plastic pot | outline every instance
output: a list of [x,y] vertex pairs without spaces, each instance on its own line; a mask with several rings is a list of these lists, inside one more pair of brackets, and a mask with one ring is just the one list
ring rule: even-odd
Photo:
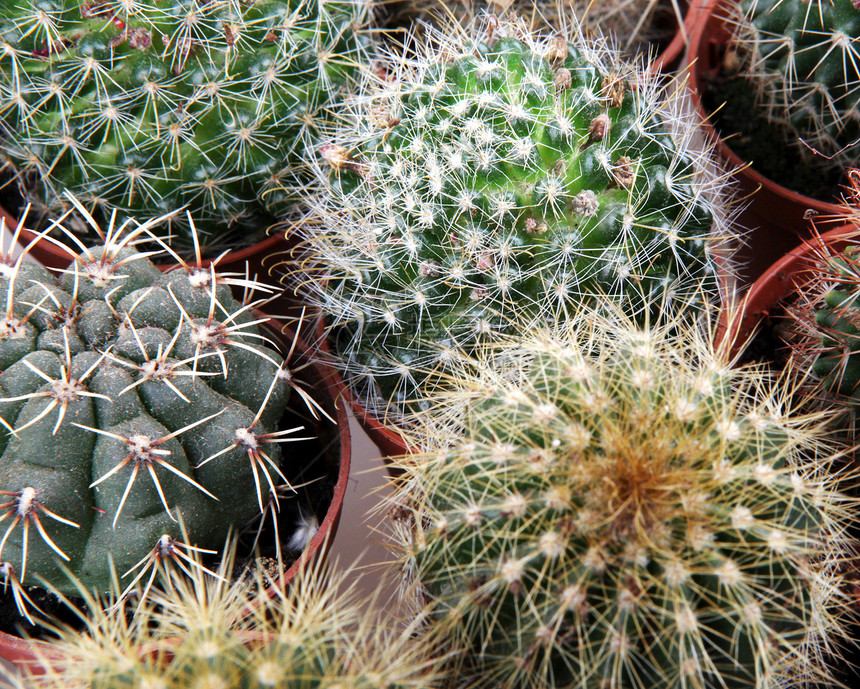
[[748,205],[738,219],[740,224],[748,229],[747,245],[740,248],[737,257],[741,282],[751,283],[768,267],[811,235],[809,217],[827,219],[840,214],[838,199],[828,202],[818,200],[793,191],[776,183],[755,170],[749,161],[742,160],[719,135],[707,120],[710,116],[702,101],[708,79],[719,72],[731,35],[727,18],[735,4],[729,0],[693,0],[698,9],[683,67],[687,73],[692,102],[702,117],[706,133],[715,140],[720,154],[730,169],[736,170],[740,196],[748,201]]
[[[324,419],[317,421],[302,414],[301,422],[305,427],[305,435],[314,436],[313,440],[288,444],[288,451],[301,452],[329,466],[326,472],[334,482],[331,500],[315,534],[299,557],[282,575],[279,581],[281,587],[288,586],[303,563],[312,558],[324,556],[325,550],[335,536],[349,479],[351,448],[348,413],[340,398],[342,384],[336,372],[319,361],[305,341],[286,328],[282,331],[270,328],[269,336],[279,342],[282,352],[287,353],[293,340],[295,344],[289,363],[293,375],[336,422],[332,423]],[[45,642],[25,639],[0,632],[0,657],[10,662],[24,673],[31,675],[44,674],[45,669],[41,663],[50,658],[60,659],[60,655]],[[296,413],[288,409],[280,426],[291,427],[296,425]],[[299,396],[293,395],[295,401]]]
[[682,10],[686,7],[683,24],[678,29],[670,43],[649,65],[649,71],[666,74],[674,72],[680,64],[690,41],[697,22],[698,15],[701,10],[701,0],[693,0],[689,2],[682,0],[678,3]]
[[839,252],[850,244],[860,242],[860,229],[852,224],[846,224],[822,234],[815,234],[787,253],[762,272],[751,286],[743,299],[737,304],[727,307],[721,315],[717,336],[718,345],[723,344],[731,355],[738,355],[759,328],[770,316],[776,306],[796,292],[808,279],[808,272],[814,268],[821,256]]

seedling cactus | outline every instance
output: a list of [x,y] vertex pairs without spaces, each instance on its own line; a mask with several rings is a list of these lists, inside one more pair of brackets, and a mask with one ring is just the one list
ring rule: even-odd
[[79,202],[70,200],[102,236],[103,246],[88,247],[75,238],[68,269],[58,279],[39,265],[5,256],[0,266],[5,309],[0,324],[0,418],[5,429],[0,440],[0,560],[12,585],[44,582],[67,592],[71,586],[65,570],[93,589],[108,591],[112,568],[132,586],[164,559],[186,560],[194,549],[221,546],[228,531],[258,517],[285,480],[280,446],[300,429],[277,429],[291,392],[289,369],[262,330],[253,310],[261,301],[236,302],[230,286],[253,287],[255,283],[182,263],[163,273],[133,247],[150,227],[130,222],[101,231]]
[[[0,6],[0,148],[18,173],[22,188],[31,200],[58,215],[69,207],[62,191],[71,190],[90,210],[101,209],[106,222],[113,208],[148,219],[186,206],[192,213],[202,243],[213,255],[228,247],[255,242],[278,215],[296,201],[295,187],[310,180],[301,163],[305,146],[312,149],[327,106],[341,97],[356,73],[368,41],[359,33],[367,14],[361,3],[315,0],[171,0],[147,3],[134,0],[18,0]],[[189,251],[192,231],[184,214],[174,216],[175,245]]]
[[639,65],[625,65],[600,39],[586,40],[575,26],[571,38],[540,38],[515,21],[489,19],[452,37],[437,35],[437,44],[415,59],[393,56],[365,86],[344,126],[333,131],[320,151],[321,171],[330,187],[313,208],[298,277],[328,318],[335,349],[362,401],[380,416],[397,415],[406,401],[426,393],[430,372],[445,361],[427,342],[444,342],[450,349],[467,348],[505,328],[507,322],[541,312],[562,312],[583,299],[628,302],[631,310],[643,310],[641,295],[671,295],[670,308],[700,297],[703,284],[713,298],[718,293],[710,241],[730,236],[723,197],[725,180],[714,172],[708,150],[693,142],[695,126],[682,112],[682,95],[676,83],[664,88]]
[[837,491],[840,468],[822,416],[797,415],[789,403],[793,386],[756,368],[734,369],[712,350],[697,327],[676,319],[646,330],[620,318],[579,311],[551,332],[531,327],[520,336],[503,337],[460,366],[457,391],[439,396],[424,433],[432,450],[394,465],[405,472],[392,511],[402,567],[436,606],[430,629],[466,651],[461,685],[508,688],[591,687],[783,687],[828,679],[821,659],[844,637],[849,613],[842,562],[851,555],[847,530],[853,502]]
[[800,152],[806,164],[823,168],[833,167],[843,169],[860,164],[860,6],[856,0],[745,0],[739,6],[745,17],[738,20],[736,44],[746,62],[744,69],[757,86],[758,105],[765,110],[769,119],[783,127]]

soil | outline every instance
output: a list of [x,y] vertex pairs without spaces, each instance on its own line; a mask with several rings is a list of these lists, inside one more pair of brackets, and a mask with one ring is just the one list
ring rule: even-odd
[[703,75],[704,88],[703,103],[713,125],[732,151],[766,177],[789,189],[824,202],[837,202],[841,197],[840,185],[846,181],[839,170],[823,170],[812,167],[802,159],[794,141],[787,130],[768,120],[763,112],[755,106],[755,93],[753,84],[741,76],[721,70],[717,75]]

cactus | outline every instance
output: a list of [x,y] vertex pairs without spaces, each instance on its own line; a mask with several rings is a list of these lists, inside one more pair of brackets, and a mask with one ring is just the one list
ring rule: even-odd
[[626,319],[582,310],[553,331],[537,326],[498,341],[458,366],[458,390],[438,396],[425,430],[427,453],[394,464],[405,473],[394,501],[396,547],[402,567],[436,606],[431,629],[466,650],[462,686],[509,688],[782,687],[829,679],[821,658],[845,637],[851,615],[842,562],[851,555],[847,527],[856,503],[839,492],[838,446],[829,438],[821,415],[797,415],[789,400],[796,383],[772,377],[762,368],[731,368],[690,322],[671,318],[646,330]]
[[[209,255],[253,241],[298,198],[294,190],[310,181],[302,162],[305,147],[312,147],[327,105],[338,99],[354,77],[367,47],[359,28],[366,19],[366,8],[358,2],[313,0],[173,0],[149,3],[114,0],[21,0],[0,6],[0,151],[15,167],[28,198],[58,216],[69,207],[60,191],[70,190],[91,209],[101,209],[106,222],[112,209],[147,219],[186,206],[192,213],[200,239]],[[170,229],[176,246],[188,251],[191,228],[180,213]]]
[[536,37],[515,20],[498,21],[490,16],[485,26],[451,37],[437,36],[439,43],[414,60],[396,56],[365,86],[347,124],[331,133],[321,151],[320,174],[327,177],[328,193],[311,204],[315,215],[307,224],[299,275],[309,296],[330,318],[337,352],[361,400],[378,415],[398,415],[406,401],[422,394],[434,378],[428,372],[444,362],[426,343],[443,342],[452,349],[466,347],[504,328],[505,322],[544,309],[552,315],[583,299],[632,300],[631,308],[643,308],[639,294],[672,293],[679,304],[700,296],[701,283],[717,293],[709,238],[730,236],[724,199],[725,178],[712,172],[710,152],[693,143],[695,125],[681,112],[683,97],[676,85],[663,88],[638,64],[626,65],[598,39],[586,40],[577,29],[569,39]]
[[[395,16],[401,20],[444,23],[452,18],[465,27],[484,9],[502,15],[519,13],[535,31],[566,31],[571,13],[576,15],[587,31],[595,30],[614,36],[625,55],[632,57],[654,53],[656,45],[670,42],[677,30],[683,31],[684,17],[688,4],[687,0],[608,0],[598,3],[587,0],[542,0],[538,2],[527,0],[490,0],[486,1],[458,0],[443,3],[438,0],[405,0],[394,5]],[[420,25],[410,24],[409,31],[420,30]]]
[[800,366],[808,366],[814,375],[810,381],[821,397],[831,402],[835,401],[856,412],[860,402],[860,242],[860,170],[855,169],[848,171],[852,186],[843,204],[845,218],[854,228],[839,232],[847,246],[839,252],[816,236],[810,243],[810,261],[797,277],[798,291],[788,309],[790,320],[786,339]]
[[770,120],[783,128],[806,164],[820,169],[835,168],[840,170],[860,165],[860,26],[860,6],[856,0],[744,0],[738,8],[743,17],[736,17],[735,45],[745,62],[742,73],[756,84],[757,104]]
[[[268,689],[276,687],[326,687],[348,689],[429,689],[437,684],[439,661],[421,641],[410,638],[410,627],[398,630],[373,607],[366,609],[350,572],[331,572],[317,562],[301,568],[286,592],[259,573],[228,581],[233,573],[230,567],[221,567],[214,578],[196,569],[192,578],[174,576],[147,600],[133,617],[127,618],[122,607],[87,597],[88,608],[96,612],[80,613],[86,630],[62,627],[57,630],[59,639],[51,644],[47,676],[28,677],[28,689],[66,689],[71,686],[93,689],[116,689],[140,687],[163,689]],[[55,660],[58,650],[63,660]]]
[[[88,248],[77,240],[70,267],[58,278],[37,264],[5,256],[0,269],[5,308],[0,326],[0,419],[5,429],[0,440],[0,559],[7,582],[23,584],[44,582],[69,591],[66,569],[95,590],[108,590],[112,569],[135,583],[166,558],[187,556],[187,550],[220,545],[230,527],[240,527],[268,508],[271,495],[285,482],[279,445],[292,430],[277,430],[291,391],[289,371],[251,311],[261,302],[238,303],[231,294],[231,282],[248,288],[252,283],[181,263],[163,273],[133,247],[149,227],[128,222],[102,232],[103,246]],[[76,210],[98,228],[79,202]],[[181,533],[180,520],[184,520],[188,537]]]

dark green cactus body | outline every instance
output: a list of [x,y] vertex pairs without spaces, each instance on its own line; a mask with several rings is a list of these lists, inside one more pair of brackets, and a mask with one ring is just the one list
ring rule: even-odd
[[[0,11],[0,126],[3,151],[23,175],[34,173],[38,199],[54,212],[63,209],[63,190],[104,209],[153,217],[187,205],[205,248],[211,251],[258,240],[266,227],[297,199],[292,189],[310,179],[300,171],[303,147],[312,146],[326,106],[338,98],[353,76],[366,44],[357,30],[364,17],[355,3],[312,0],[173,0],[154,3],[59,0],[30,0],[4,4]],[[178,247],[190,247],[189,226],[180,215],[172,227]]]
[[770,119],[786,127],[808,164],[818,167],[833,166],[844,168],[860,164],[860,7],[855,0],[744,0],[741,6],[747,18],[740,26],[738,44],[752,54],[749,76],[757,81],[761,107],[766,108]]
[[444,638],[454,638],[466,649],[463,686],[533,689],[555,687],[603,688],[760,687],[802,684],[818,661],[815,644],[835,628],[840,611],[837,563],[848,544],[841,530],[849,517],[826,466],[826,428],[811,419],[789,418],[777,411],[783,390],[758,372],[732,370],[707,351],[700,334],[679,323],[651,332],[575,314],[555,332],[502,338],[490,357],[470,361],[463,371],[462,390],[435,400],[437,419],[426,424],[440,448],[403,467],[407,476],[394,504],[407,506],[414,529],[407,537],[403,562],[437,604],[436,626]]
[[331,166],[331,199],[325,230],[309,238],[310,254],[326,270],[317,298],[339,329],[337,346],[359,388],[366,382],[368,404],[398,404],[419,394],[428,370],[439,364],[425,343],[442,341],[453,348],[468,347],[515,320],[543,311],[550,320],[579,301],[596,298],[629,303],[632,309],[642,310],[642,297],[665,299],[666,308],[716,290],[715,273],[707,246],[710,229],[722,224],[715,206],[720,184],[701,168],[706,154],[694,152],[681,132],[672,94],[664,93],[640,70],[612,62],[617,58],[580,39],[537,42],[532,36],[507,36],[488,44],[468,41],[444,46],[367,91],[367,104],[347,127],[334,133],[321,155]]
[[[273,431],[286,406],[289,388],[279,375],[282,357],[255,337],[260,332],[223,283],[212,289],[209,273],[181,268],[164,273],[130,249],[110,249],[85,255],[58,281],[43,269],[24,263],[0,278],[0,287],[15,296],[0,329],[0,414],[9,432],[0,436],[0,490],[4,494],[2,556],[28,584],[42,579],[61,590],[75,591],[60,565],[65,565],[86,587],[109,590],[111,564],[120,576],[145,559],[163,535],[182,541],[180,517],[192,544],[219,548],[230,528],[243,525],[260,512],[257,482],[262,481],[248,454],[259,435]],[[281,461],[277,444],[265,448],[275,466]]]

